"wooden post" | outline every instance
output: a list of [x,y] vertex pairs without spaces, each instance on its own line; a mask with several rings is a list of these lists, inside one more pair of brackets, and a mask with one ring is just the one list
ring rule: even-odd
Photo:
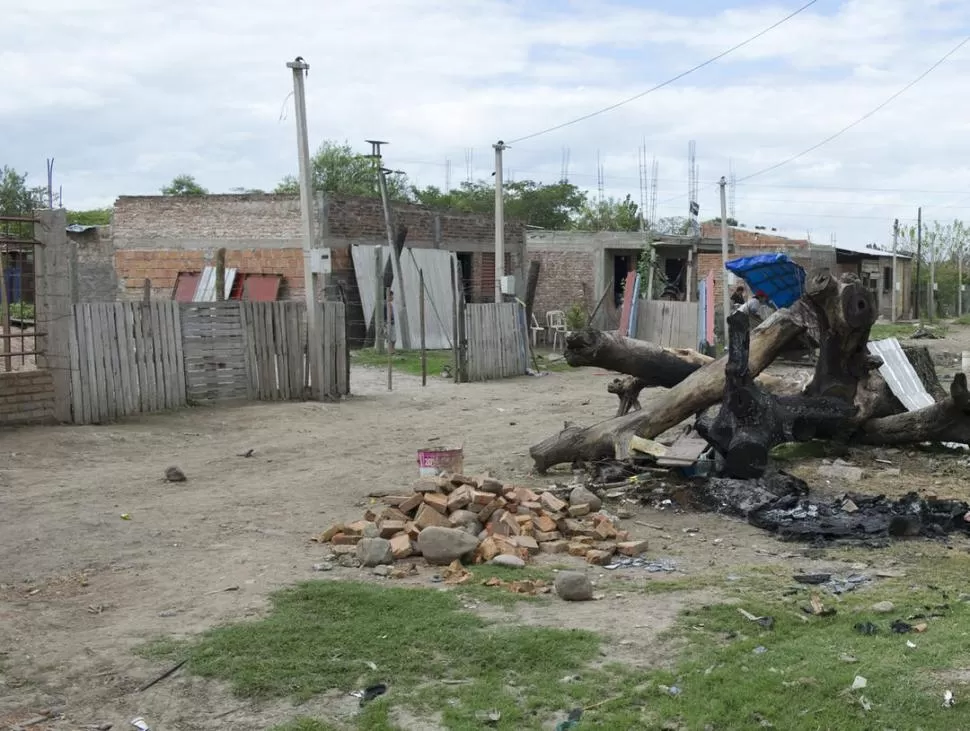
[[226,248],[219,248],[216,255],[215,276],[215,296],[216,302],[222,302],[226,300],[225,285],[225,268]]
[[426,340],[425,309],[425,285],[423,269],[419,269],[419,309],[420,335],[421,362],[422,382],[422,386],[426,386],[427,382],[427,363]]
[[[4,354],[4,369],[8,372],[12,370],[12,359],[10,355],[11,346],[10,341],[12,336],[10,319],[9,300],[6,282],[6,257],[5,253],[0,252],[0,323],[3,327],[2,350]],[[23,332],[24,326],[24,314],[21,310],[21,332]],[[35,333],[36,331],[36,315],[35,317]],[[37,350],[36,346],[33,350]]]
[[387,387],[388,391],[393,391],[392,382],[392,361],[395,344],[395,339],[392,326],[393,314],[393,303],[391,299],[391,290],[389,287],[385,293],[385,301],[387,310],[385,319],[387,324],[385,331],[387,334],[387,353],[388,357],[387,366]]
[[376,353],[384,353],[385,325],[384,313],[385,309],[384,265],[380,246],[375,246],[375,280],[374,321],[374,340]]
[[152,287],[150,278],[146,278],[143,283],[143,303],[148,304],[151,300],[151,291]]
[[453,334],[452,339],[453,361],[453,379],[455,383],[459,383],[458,374],[459,350],[459,330],[458,325],[460,288],[458,287],[457,280],[460,273],[459,265],[457,265],[456,259],[452,254],[451,263],[451,283],[453,302]]

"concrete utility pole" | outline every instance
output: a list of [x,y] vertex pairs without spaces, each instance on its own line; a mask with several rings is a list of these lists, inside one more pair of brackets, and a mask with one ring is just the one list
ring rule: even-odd
[[930,250],[930,270],[929,293],[929,303],[928,301],[929,316],[931,321],[935,320],[937,315],[936,310],[935,292],[936,288],[935,271],[935,259],[937,252],[937,235],[934,234],[931,241]]
[[503,179],[503,150],[508,149],[503,141],[499,140],[493,147],[495,151],[495,210],[494,214],[495,232],[495,300],[497,304],[503,302],[503,297],[501,289],[501,280],[504,275],[504,202]]
[[897,318],[897,251],[899,227],[899,221],[895,218],[893,226],[892,268],[891,287],[891,321],[895,322]]
[[308,329],[308,344],[314,344],[316,335],[316,309],[315,280],[312,270],[311,251],[314,245],[312,201],[312,176],[309,153],[304,78],[309,66],[300,56],[285,65],[293,72],[294,96],[299,163],[299,176],[301,211],[303,235],[304,281],[307,325]]
[[[406,351],[411,349],[411,343],[404,280],[401,269],[399,255],[395,245],[395,238],[392,215],[386,178],[387,170],[383,167],[380,146],[389,142],[371,140],[365,140],[372,145],[371,158],[376,161],[378,186],[382,201],[386,232],[394,278],[396,285],[394,290],[400,316],[400,322],[395,322],[396,328],[401,334],[402,349]],[[393,309],[389,309],[389,313],[393,313]],[[386,324],[390,329],[390,321]]]
[[728,339],[728,318],[730,314],[730,296],[728,291],[727,274],[727,267],[729,242],[727,218],[726,187],[726,180],[723,175],[719,180],[720,197],[721,219],[722,270],[721,274],[722,286],[722,298],[724,337],[725,346]]

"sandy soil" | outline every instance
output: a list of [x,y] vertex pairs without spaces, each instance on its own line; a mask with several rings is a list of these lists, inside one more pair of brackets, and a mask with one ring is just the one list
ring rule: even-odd
[[[229,408],[185,410],[102,427],[37,428],[0,431],[0,728],[32,717],[44,709],[59,709],[64,718],[32,729],[75,729],[106,721],[121,729],[140,714],[156,729],[263,729],[301,713],[333,718],[353,713],[354,699],[322,697],[296,710],[288,700],[256,707],[232,697],[221,685],[177,674],[142,693],[137,687],[166,668],[133,654],[133,647],[160,635],[189,635],[221,622],[257,616],[265,610],[268,592],[310,577],[377,579],[365,571],[344,569],[321,575],[311,569],[327,549],[307,539],[335,521],[359,517],[372,489],[409,486],[416,476],[416,450],[429,444],[463,444],[468,472],[490,471],[502,478],[540,487],[550,479],[529,479],[528,446],[561,428],[563,421],[592,422],[613,413],[616,398],[605,393],[607,375],[594,370],[459,386],[436,379],[422,390],[417,379],[395,374],[395,390],[388,394],[382,372],[355,369],[351,380],[356,395],[339,404],[261,403]],[[515,610],[521,622],[585,627],[605,632],[610,656],[651,665],[667,659],[655,639],[686,603],[708,595],[642,594],[637,587],[660,576],[640,569],[611,576],[605,596],[594,604],[566,604],[554,598]],[[652,541],[651,557],[674,559],[681,575],[775,561],[816,569],[796,545],[782,544],[745,524],[719,517],[639,508],[625,526]],[[174,463],[186,471],[188,483],[164,483],[163,470]],[[939,476],[926,468],[927,487],[957,484],[958,476]],[[897,479],[904,485],[909,470],[922,469],[916,456]],[[429,586],[430,569],[411,581]],[[250,459],[237,456],[249,449],[256,450]]]

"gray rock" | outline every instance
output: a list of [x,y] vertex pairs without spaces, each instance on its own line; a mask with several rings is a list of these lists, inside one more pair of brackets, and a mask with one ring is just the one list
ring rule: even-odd
[[494,557],[489,563],[493,565],[516,568],[522,568],[526,565],[524,560],[517,556],[503,554]]
[[565,601],[587,601],[593,599],[593,586],[587,575],[583,572],[569,571],[563,571],[558,574],[555,580],[554,586],[557,594]]
[[478,515],[472,511],[461,509],[460,510],[456,510],[449,515],[449,521],[453,527],[459,527],[471,523],[478,523]]
[[322,572],[330,571],[333,569],[333,565],[330,563],[316,563],[312,565],[313,571]]
[[569,498],[570,505],[575,505],[588,504],[591,512],[598,512],[602,506],[602,500],[592,492],[584,487],[578,486],[571,491]]
[[474,551],[480,543],[477,535],[471,534],[461,529],[432,526],[424,529],[420,532],[417,542],[418,550],[431,565],[446,565]]
[[379,565],[374,568],[372,572],[374,575],[386,577],[390,575],[391,571],[391,567],[388,565]]
[[356,556],[362,566],[367,567],[373,567],[384,564],[392,564],[394,560],[391,544],[388,540],[381,538],[362,538],[358,543],[356,547]]
[[376,538],[380,536],[380,531],[376,523],[368,522],[363,531],[363,536],[367,538]]
[[165,479],[170,482],[185,482],[187,479],[183,471],[177,466],[170,466],[165,471]]
[[477,521],[473,523],[468,523],[461,526],[460,525],[460,529],[468,533],[477,537],[484,529],[483,525]]
[[341,554],[337,560],[338,566],[345,568],[357,568],[362,564],[354,554]]
[[818,474],[822,477],[854,483],[861,481],[863,476],[863,470],[859,467],[843,464],[834,464],[832,465],[823,465],[818,468]]
[[876,603],[871,607],[872,611],[879,613],[889,613],[895,610],[894,604],[890,601],[881,601]]

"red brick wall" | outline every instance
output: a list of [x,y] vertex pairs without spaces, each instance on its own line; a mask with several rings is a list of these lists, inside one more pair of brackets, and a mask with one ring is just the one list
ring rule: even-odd
[[[596,304],[589,301],[595,294],[594,269],[594,253],[587,251],[532,251],[529,258],[540,262],[539,277],[533,311],[540,324],[544,326],[546,312],[553,310],[561,310],[567,312],[573,304],[584,304],[592,308]],[[587,294],[584,298],[583,284],[586,283]]]
[[0,425],[44,424],[54,422],[54,389],[52,375],[49,370],[29,370],[0,373]]

